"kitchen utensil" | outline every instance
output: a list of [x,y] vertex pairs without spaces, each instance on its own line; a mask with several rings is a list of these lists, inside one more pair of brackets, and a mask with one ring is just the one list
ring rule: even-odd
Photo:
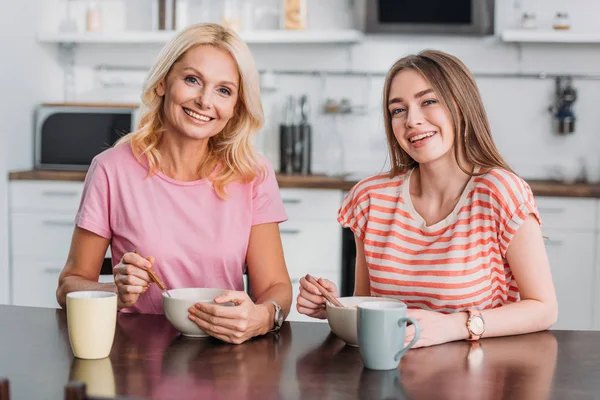
[[306,280],[310,283],[316,286],[321,293],[327,300],[333,304],[338,307],[344,307],[344,305],[338,301],[336,297],[335,297],[326,289],[320,284],[319,285],[318,281],[309,274],[306,275]]
[[283,117],[283,121],[280,125],[280,173],[285,174],[291,174],[293,171],[294,137],[293,122],[293,116],[295,105],[295,100],[293,96],[288,96],[287,102],[284,108]]
[[[168,297],[172,297],[171,296],[165,284],[160,279],[156,274],[151,267],[147,270],[148,274],[152,280],[154,282],[155,282]],[[139,254],[136,249],[135,251],[134,249],[134,253],[139,255]]]
[[300,143],[301,150],[300,157],[301,159],[300,164],[300,173],[306,175],[311,174],[311,162],[312,140],[312,128],[308,121],[310,110],[308,99],[306,95],[302,95],[300,99],[300,106],[301,118],[299,136],[298,140]]

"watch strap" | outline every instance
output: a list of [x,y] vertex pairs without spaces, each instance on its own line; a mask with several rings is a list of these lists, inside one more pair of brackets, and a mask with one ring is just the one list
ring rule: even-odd
[[269,332],[278,331],[281,327],[283,321],[282,314],[282,309],[280,305],[276,302],[272,300],[267,300],[266,302],[273,304],[274,308],[274,315],[273,326],[269,331]]

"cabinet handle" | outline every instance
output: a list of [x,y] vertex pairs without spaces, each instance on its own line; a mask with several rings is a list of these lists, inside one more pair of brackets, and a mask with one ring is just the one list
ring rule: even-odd
[[283,203],[286,204],[297,204],[301,203],[301,200],[299,199],[282,199]]
[[51,274],[60,273],[62,272],[62,268],[46,268],[42,271],[45,273]]
[[46,191],[42,192],[43,197],[44,196],[57,197],[74,197],[78,196],[78,193],[73,191],[68,191],[70,192],[64,191],[53,191],[49,190],[51,191]]
[[557,240],[549,239],[545,239],[545,245],[550,246],[557,246],[555,247],[561,246],[564,244],[563,240]]
[[280,232],[282,234],[299,234],[300,232],[300,230],[296,229],[281,229]]
[[565,209],[563,208],[538,208],[538,210],[540,213],[541,214],[561,214],[565,212]]
[[44,220],[43,219],[42,224],[48,226],[53,226],[70,227],[74,226],[74,222],[70,221],[50,220]]

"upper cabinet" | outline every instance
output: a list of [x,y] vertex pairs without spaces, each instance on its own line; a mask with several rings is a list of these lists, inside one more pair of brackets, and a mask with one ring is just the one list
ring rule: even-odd
[[[240,31],[239,35],[247,44],[328,44],[352,44],[361,42],[364,34],[360,31],[350,29],[340,30],[308,30],[296,31],[295,30],[270,30]],[[164,44],[173,38],[178,33],[173,31],[128,31],[113,33],[92,33],[88,32],[76,33],[60,33],[44,32],[37,35],[38,41],[42,43],[75,44],[91,43],[106,44]]]

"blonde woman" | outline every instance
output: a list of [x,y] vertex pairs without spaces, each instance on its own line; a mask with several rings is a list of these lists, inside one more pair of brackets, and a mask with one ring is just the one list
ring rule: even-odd
[[[548,329],[557,319],[557,302],[549,264],[540,227],[540,217],[529,185],[512,172],[495,147],[484,107],[474,79],[464,64],[454,57],[440,51],[425,51],[398,60],[388,73],[384,88],[383,109],[391,166],[390,173],[368,178],[358,183],[345,198],[338,216],[339,223],[354,230],[357,249],[355,296],[392,296],[403,301],[410,307],[409,314],[420,322],[421,336],[414,347],[428,346],[457,340],[528,333]],[[298,312],[319,318],[325,318],[324,300],[314,286],[303,279],[297,303]],[[331,282],[322,279],[322,284],[331,290],[338,290]],[[407,330],[406,343],[412,339],[414,330],[411,325]]]
[[[287,219],[272,167],[252,149],[251,137],[262,126],[263,116],[256,68],[249,49],[233,31],[214,24],[199,24],[184,30],[163,49],[149,74],[143,92],[139,124],[136,131],[124,136],[114,147],[95,157],[87,175],[69,255],[59,281],[56,298],[63,308],[67,293],[79,290],[111,290],[117,292],[119,308],[124,312],[162,313],[161,292],[148,276],[147,269],[152,266],[169,288],[210,287],[229,289],[225,294],[215,299],[216,303],[234,302],[238,307],[199,304],[190,310],[190,318],[211,335],[227,342],[239,343],[278,327],[290,308],[292,289],[284,260],[278,224]],[[113,270],[115,283],[98,283],[99,271],[109,243],[113,260],[120,260]],[[256,303],[242,290],[245,265]]]

